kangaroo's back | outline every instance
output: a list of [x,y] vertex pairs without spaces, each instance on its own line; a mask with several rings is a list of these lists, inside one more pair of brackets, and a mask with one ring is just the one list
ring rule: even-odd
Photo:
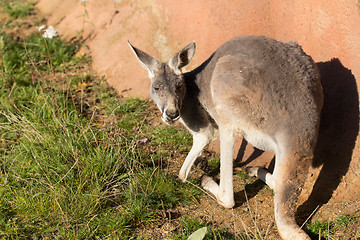
[[[248,36],[234,38],[221,46],[212,56],[209,62],[198,76],[199,88],[203,90],[200,94],[200,98],[208,112],[216,119],[222,119],[238,129],[244,137],[252,138],[256,131],[260,131],[264,134],[270,135],[273,141],[277,141],[277,137],[284,137],[284,133],[289,136],[283,141],[289,141],[288,137],[298,135],[297,139],[291,139],[313,145],[317,135],[319,117],[319,113],[322,107],[322,91],[319,74],[316,66],[311,57],[305,54],[300,46],[295,43],[283,43],[266,37]],[[272,143],[266,144],[255,139],[252,143],[261,149],[274,151]]]

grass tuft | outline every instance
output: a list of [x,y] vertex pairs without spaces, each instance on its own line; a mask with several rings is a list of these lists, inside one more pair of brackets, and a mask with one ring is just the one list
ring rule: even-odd
[[35,13],[35,6],[34,8],[35,3],[33,2],[16,0],[14,1],[6,0],[2,0],[2,1],[0,4],[4,12],[8,13],[10,17],[14,18],[14,19],[26,17]]
[[[0,91],[0,138],[0,235],[10,239],[33,238],[83,239],[104,238],[116,238],[127,239],[135,235],[134,229],[159,219],[157,211],[168,209],[197,200],[201,192],[196,188],[176,181],[159,167],[148,164],[154,160],[137,145],[138,135],[155,136],[162,130],[153,130],[143,124],[150,113],[146,109],[149,102],[138,99],[120,99],[114,96],[103,97],[97,92],[103,92],[103,80],[87,74],[83,76],[79,74],[64,76],[68,71],[76,71],[78,64],[85,64],[86,58],[80,58],[75,55],[79,47],[76,43],[69,44],[58,38],[44,40],[37,32],[20,41],[5,33],[1,33],[0,64],[0,72],[2,84]],[[93,92],[99,107],[86,109],[84,96],[88,91]],[[170,138],[181,139],[185,136],[183,132],[169,128],[167,131],[177,135]],[[78,85],[93,81],[92,86]],[[109,125],[109,121],[117,123]]]
[[331,221],[322,221],[316,220],[312,223],[307,224],[305,229],[310,236],[314,238],[323,239],[334,239],[338,237],[337,231],[342,228],[347,228],[350,224],[355,222],[357,218],[351,215],[342,215]]

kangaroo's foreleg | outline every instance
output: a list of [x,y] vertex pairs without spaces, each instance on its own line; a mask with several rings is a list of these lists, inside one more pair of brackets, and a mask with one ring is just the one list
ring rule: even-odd
[[191,168],[195,161],[200,155],[205,146],[211,141],[213,137],[210,133],[212,131],[204,131],[200,132],[197,132],[193,134],[193,143],[192,147],[185,160],[180,170],[179,175],[179,179],[184,182],[185,182],[191,169]]
[[220,181],[219,185],[211,178],[207,176],[204,177],[202,181],[202,186],[216,196],[218,203],[223,206],[227,208],[232,208],[235,204],[234,200],[233,183],[233,149],[235,141],[235,136],[231,131],[221,130],[220,128],[220,152],[221,156],[220,157]]

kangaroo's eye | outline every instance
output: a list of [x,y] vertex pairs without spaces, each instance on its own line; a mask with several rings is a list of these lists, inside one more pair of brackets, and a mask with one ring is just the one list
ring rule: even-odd
[[159,91],[161,89],[159,87],[155,87],[153,88],[155,91]]

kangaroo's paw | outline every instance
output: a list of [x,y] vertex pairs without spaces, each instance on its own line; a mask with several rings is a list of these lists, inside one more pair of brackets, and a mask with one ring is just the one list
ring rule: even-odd
[[184,171],[180,171],[178,177],[178,179],[182,182],[186,182],[187,177]]

